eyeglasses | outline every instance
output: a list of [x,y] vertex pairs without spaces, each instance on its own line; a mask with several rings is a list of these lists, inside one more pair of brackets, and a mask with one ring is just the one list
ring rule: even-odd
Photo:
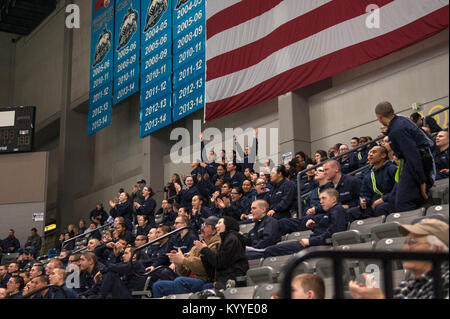
[[231,195],[239,195],[240,193],[235,192],[231,192]]
[[266,185],[266,183],[260,182],[262,183],[257,183],[256,186]]
[[414,247],[418,245],[424,244],[428,244],[428,242],[422,241],[418,241],[414,239],[410,239],[405,241],[405,245],[407,245],[411,248],[412,247]]
[[324,169],[318,169],[317,168],[316,173],[320,172],[324,172]]

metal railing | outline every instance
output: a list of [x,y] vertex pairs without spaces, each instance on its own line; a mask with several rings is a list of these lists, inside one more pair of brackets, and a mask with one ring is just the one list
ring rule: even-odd
[[93,232],[102,230],[103,229],[107,227],[109,227],[113,225],[113,223],[108,223],[104,225],[92,230],[86,231],[82,234],[80,234],[71,238],[67,240],[62,243],[61,250],[65,250],[64,249],[67,244],[68,243],[79,238],[85,237],[86,236]]
[[426,126],[426,119],[430,117],[432,117],[436,115],[446,111],[450,109],[449,108],[448,106],[443,109],[438,110],[428,115],[423,118],[423,126]]
[[295,268],[302,262],[312,258],[324,258],[333,260],[334,280],[334,299],[344,299],[344,292],[343,273],[344,275],[343,262],[346,259],[365,259],[372,260],[377,259],[382,260],[384,279],[384,294],[387,299],[393,299],[393,272],[392,261],[397,260],[424,260],[431,261],[433,265],[432,274],[433,272],[433,286],[435,299],[443,299],[443,295],[441,271],[441,263],[449,261],[449,253],[411,252],[400,251],[396,252],[390,251],[374,251],[354,250],[350,251],[322,250],[313,247],[301,251],[298,256],[295,256],[289,261],[284,270],[284,278],[281,284],[281,299],[291,299],[291,282]]
[[[307,172],[315,169],[324,165],[325,161],[308,168],[307,168],[299,172],[296,177],[297,179],[297,187],[298,209],[297,216],[299,219],[303,207],[302,202],[302,196],[304,196],[307,194],[301,195],[301,176]],[[352,153],[357,152],[369,145],[374,144],[385,137],[385,134],[372,140],[358,146],[346,152],[336,156],[328,160],[337,160],[343,157]],[[367,168],[368,167],[364,166],[346,175],[353,175]]]
[[64,299],[67,299],[67,294],[62,287],[55,285],[50,285],[43,287],[26,295],[21,298],[23,299],[27,299],[45,290],[54,288],[62,292]]
[[131,267],[131,271],[137,276],[142,277],[146,277],[153,271],[149,271],[144,273],[138,273],[135,269],[133,263],[133,258],[136,253],[152,245],[157,242],[169,237],[174,234],[186,229],[190,229],[189,228],[188,226],[184,226],[182,227],[174,230],[149,242],[135,249],[130,258],[129,262]]

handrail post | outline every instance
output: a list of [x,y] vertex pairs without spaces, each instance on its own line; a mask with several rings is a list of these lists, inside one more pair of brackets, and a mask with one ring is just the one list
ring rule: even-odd
[[334,258],[333,262],[334,267],[334,298],[337,299],[344,299],[344,295],[343,290],[344,292],[343,277],[343,259],[339,257],[335,258]]
[[384,261],[383,259],[383,273],[384,289],[384,293],[386,297],[386,299],[393,299],[393,281],[392,274],[393,276],[392,269],[392,260],[385,259]]

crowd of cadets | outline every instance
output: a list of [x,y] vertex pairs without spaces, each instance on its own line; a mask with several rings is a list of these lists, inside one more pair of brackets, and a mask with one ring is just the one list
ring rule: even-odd
[[[133,187],[131,195],[121,189],[117,198],[109,202],[109,215],[100,203],[89,215],[89,226],[81,221],[78,229],[72,225],[59,241],[60,256],[53,258],[46,267],[36,261],[31,268],[22,269],[17,262],[0,268],[0,297],[17,298],[49,284],[59,285],[70,298],[132,298],[131,292],[143,288],[146,279],[135,275],[129,264],[130,258],[134,258],[134,270],[138,272],[152,271],[150,287],[156,282],[156,296],[163,296],[165,291],[182,293],[201,289],[205,284],[218,283],[219,270],[212,271],[199,250],[207,246],[218,255],[209,259],[218,261],[223,254],[239,259],[237,272],[227,271],[228,279],[234,279],[248,268],[247,259],[293,254],[306,247],[324,245],[334,232],[345,231],[350,221],[388,214],[398,210],[396,195],[400,162],[395,155],[388,137],[364,146],[360,146],[373,140],[369,137],[352,138],[349,144],[336,144],[327,151],[318,150],[311,159],[300,150],[288,164],[273,167],[268,160],[259,174],[254,171],[249,155],[257,149],[256,133],[250,148],[244,150],[243,163],[236,163],[237,152],[233,152],[227,163],[224,150],[217,159],[212,151],[207,154],[207,161],[191,163],[192,171],[188,176],[173,175],[171,181],[164,186],[166,196],[158,210],[151,188],[142,179]],[[437,179],[448,178],[449,130],[440,130],[437,134],[432,150]],[[226,223],[234,234],[234,255],[219,250],[220,239],[231,237],[219,236],[217,225]],[[71,252],[74,243],[62,247],[60,243],[84,231],[89,231],[87,248],[79,253]],[[70,264],[76,264],[81,270],[79,288],[67,288],[65,282],[68,273],[63,270]],[[284,234],[311,229],[312,235],[299,241],[278,244]],[[133,254],[135,248],[184,226],[188,228]],[[62,298],[62,291],[52,289],[41,292],[33,298]],[[237,234],[235,225],[254,223],[253,229],[243,237]],[[113,222],[113,228],[102,235],[96,228],[109,220]],[[324,164],[303,174],[297,186],[297,176],[301,171],[320,163]],[[371,165],[356,177],[347,174],[367,165]],[[303,207],[298,208],[297,189],[300,185]],[[245,263],[236,255],[243,244]],[[351,149],[358,150],[335,160],[330,158],[346,153]],[[185,278],[196,278],[195,285]],[[202,154],[206,154],[202,140]],[[3,249],[8,249],[8,240],[4,245]],[[395,121],[408,120],[396,117]],[[133,234],[133,224],[138,225]],[[199,238],[205,240],[200,245]]]

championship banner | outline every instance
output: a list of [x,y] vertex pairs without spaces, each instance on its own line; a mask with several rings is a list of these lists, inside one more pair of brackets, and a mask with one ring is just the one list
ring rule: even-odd
[[91,135],[110,124],[111,116],[111,104],[113,93],[112,87],[113,80],[114,50],[113,46],[114,24],[114,14],[115,2],[108,0],[92,0],[92,7],[91,45],[90,66],[90,96],[88,118],[88,135]]
[[173,85],[174,89],[173,96],[173,120],[174,122],[204,107],[205,103],[205,99],[206,43],[206,0],[174,0],[173,17],[174,22],[173,31]]
[[159,129],[172,123],[171,110],[172,104],[172,18],[171,1],[167,0],[142,0],[141,4],[142,8],[141,15],[141,59],[140,126],[140,136],[143,137]]
[[114,56],[114,104],[119,103],[139,90],[139,86],[140,66],[139,62],[140,56],[140,0],[116,0],[115,19]]

